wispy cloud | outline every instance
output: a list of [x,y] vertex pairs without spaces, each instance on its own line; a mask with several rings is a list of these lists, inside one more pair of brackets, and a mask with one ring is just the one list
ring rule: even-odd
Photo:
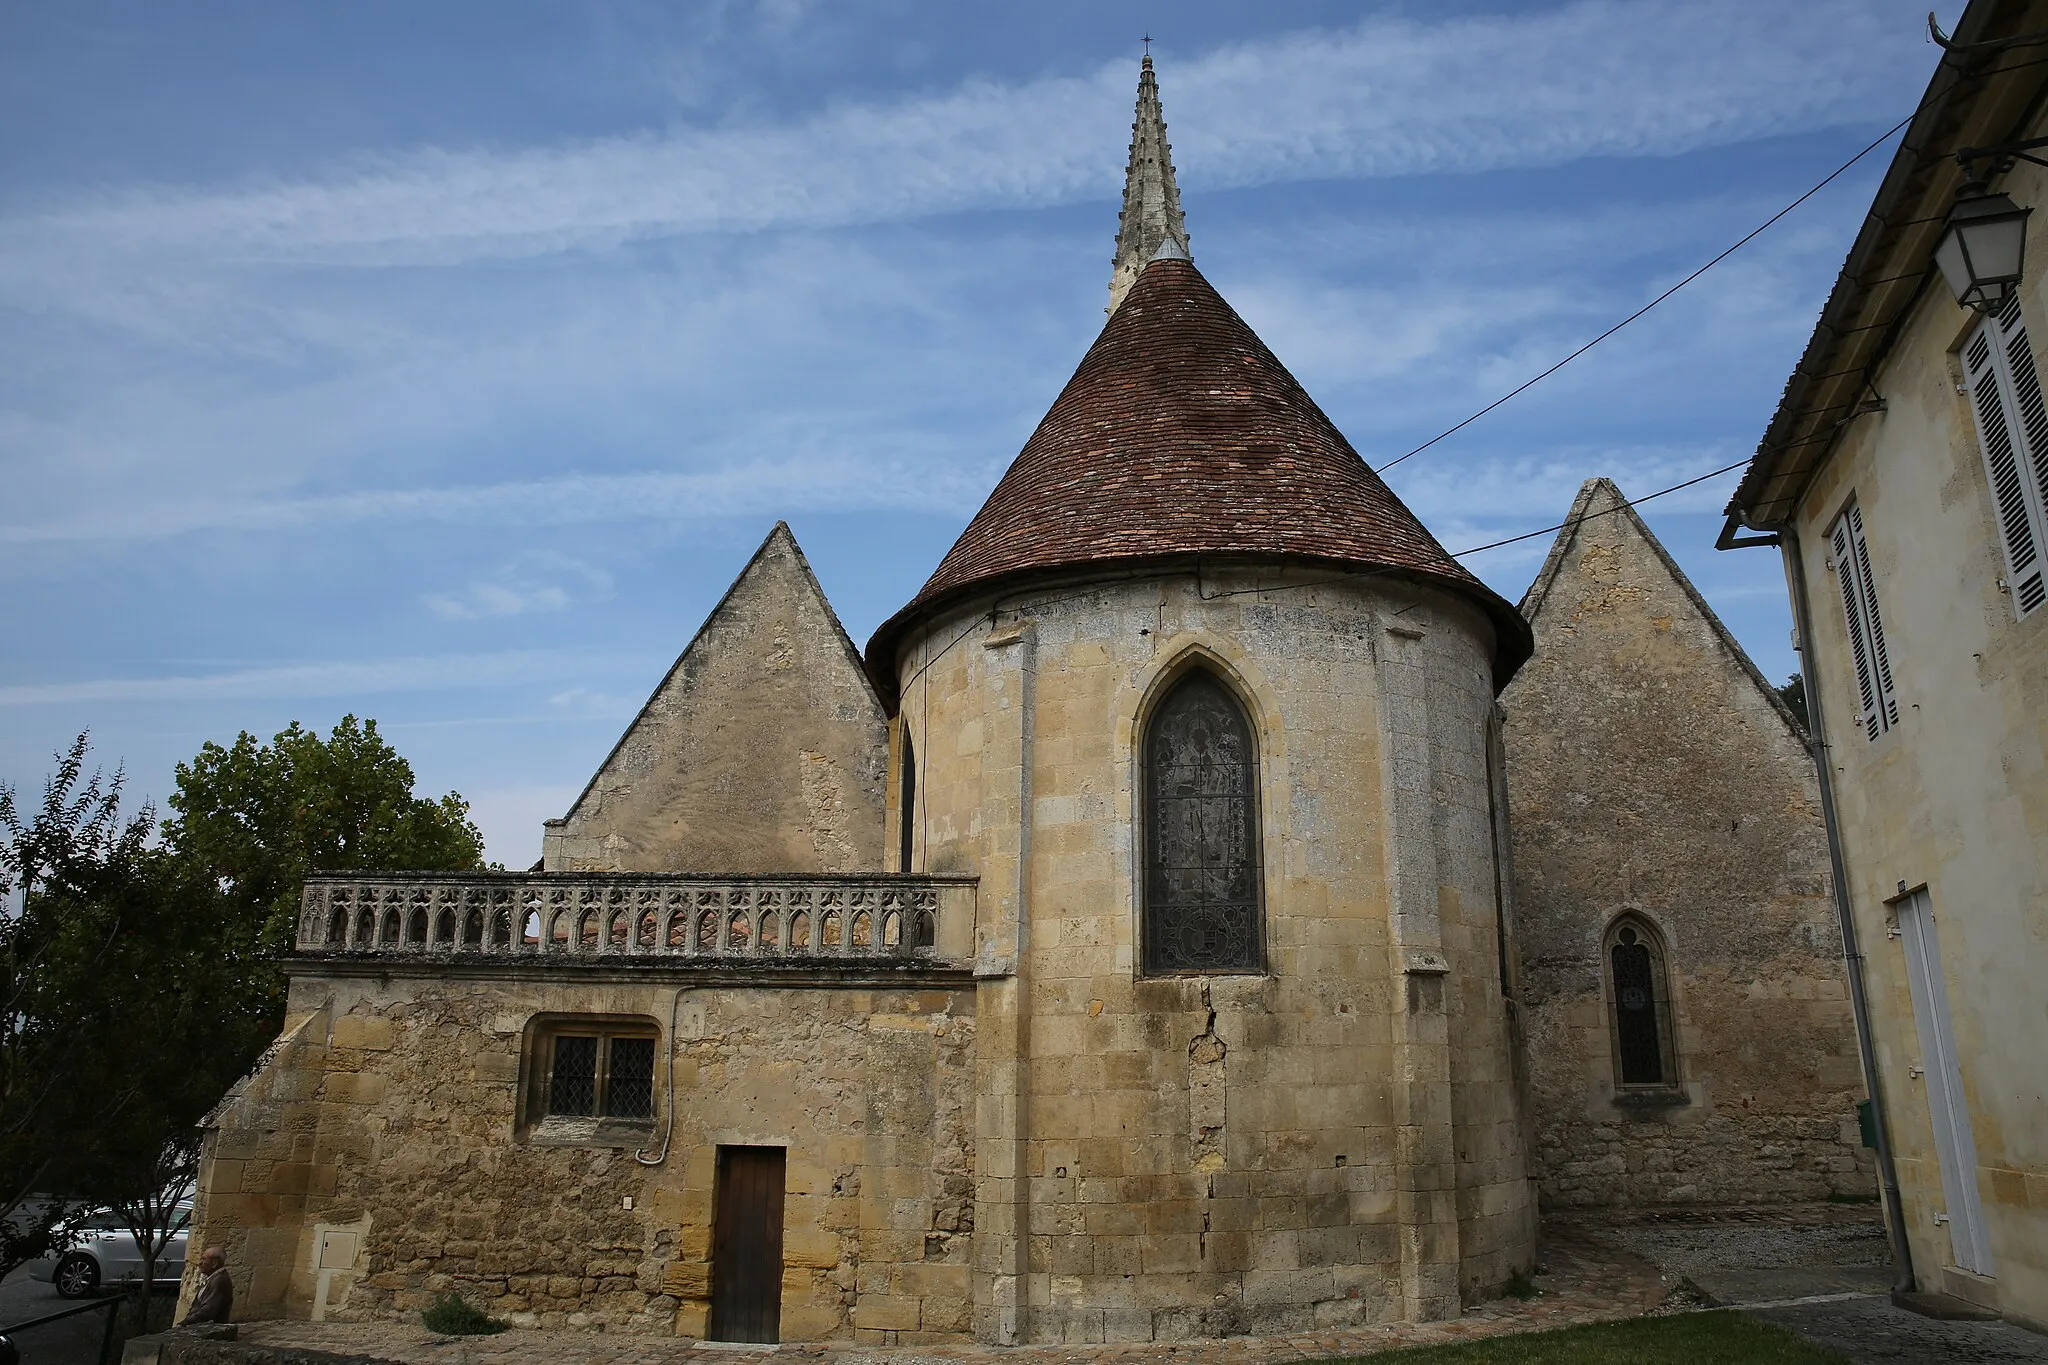
[[[0,225],[8,290],[27,289],[51,257],[90,242],[105,250],[244,261],[434,262],[579,250],[674,233],[877,222],[965,209],[1053,205],[1112,193],[1118,166],[1101,152],[1102,131],[1127,119],[1131,70],[1122,60],[1091,72],[1010,84],[976,79],[940,95],[890,103],[842,103],[797,122],[691,129],[500,153],[430,148],[366,157],[313,178],[223,189],[155,188],[62,207]],[[1660,5],[1653,23],[1622,0],[1585,0],[1549,11],[1428,23],[1377,16],[1347,30],[1296,33],[1222,48],[1173,65],[1167,73],[1179,160],[1189,188],[1243,186],[1298,179],[1472,172],[1604,156],[1664,155],[1783,132],[1895,115],[1901,72],[1924,65],[1920,51],[1901,40],[1911,6],[1840,0],[1791,6],[1700,0]]]
[[474,620],[564,610],[573,603],[600,601],[612,594],[613,582],[611,574],[578,558],[551,549],[529,552],[457,590],[427,594],[421,599],[430,612],[444,620]]
[[0,686],[0,708],[118,702],[147,703],[249,698],[319,698],[516,686],[645,666],[644,660],[582,652],[536,650],[406,657],[377,660],[338,660],[242,669],[217,673],[128,678],[113,678]]
[[[203,736],[280,711],[266,699],[367,697],[418,760],[467,792],[508,864],[567,799],[772,517],[793,516],[856,635],[909,594],[1045,409],[1097,323],[1133,76],[1129,59],[1088,68],[1055,43],[1021,48],[1006,70],[1053,73],[924,85],[933,67],[889,67],[930,15],[802,0],[723,1],[645,26],[706,63],[617,101],[606,64],[548,67],[559,97],[530,118],[449,124],[372,62],[344,58],[341,78],[395,97],[382,146],[336,157],[335,129],[224,89],[164,116],[176,131],[269,116],[263,177],[179,168],[157,184],[52,178],[0,198],[0,570],[22,639],[0,692],[0,759],[31,770],[84,719],[139,771],[165,771]],[[1510,14],[1386,18],[1285,34],[1251,11],[1225,27],[1267,35],[1161,60],[1173,138],[1203,266],[1372,460],[1389,458],[1521,382],[1811,184],[1845,136],[1751,147],[1754,138],[1888,124],[1909,106],[1935,60],[1909,0],[1545,0]],[[1636,495],[1736,458],[1753,439],[1862,209],[1848,180],[1610,346],[1391,476],[1396,488],[1453,551],[1557,522],[1584,477],[1605,473]],[[1768,559],[1719,564],[1708,535],[1671,535],[1782,655]],[[788,47],[840,42],[831,62],[719,65],[787,20],[811,4]],[[1468,561],[1512,596],[1549,547],[1542,535]],[[1709,527],[1726,487],[1717,483],[1650,505],[1661,527]],[[1612,162],[1475,182],[1322,183],[1551,168],[1606,157]],[[487,56],[450,71],[436,99],[503,76]],[[538,545],[568,550],[593,573],[514,556]],[[627,27],[618,53],[659,66]]]
[[548,705],[559,713],[580,718],[611,719],[623,719],[633,717],[646,699],[642,697],[603,692],[583,687],[574,687],[547,697]]
[[[964,471],[923,465],[870,463],[848,458],[830,462],[767,461],[700,474],[575,475],[552,479],[435,488],[378,490],[327,496],[242,502],[210,500],[104,509],[41,524],[0,525],[0,544],[142,538],[209,530],[270,531],[371,522],[413,522],[503,526],[542,526],[645,519],[679,520],[819,510],[969,511],[981,486]],[[480,616],[508,613],[481,609]]]
[[[1740,459],[1744,452],[1727,443],[1681,446],[1570,447],[1548,450],[1541,457],[1478,458],[1431,464],[1420,459],[1388,473],[1390,484],[1453,552],[1466,545],[1450,528],[1462,527],[1483,541],[1498,538],[1500,527],[1522,522],[1555,522],[1563,518],[1583,481],[1596,477],[1613,478],[1627,497],[1638,498]],[[1736,472],[1659,498],[1654,505],[1665,512],[1719,510]]]

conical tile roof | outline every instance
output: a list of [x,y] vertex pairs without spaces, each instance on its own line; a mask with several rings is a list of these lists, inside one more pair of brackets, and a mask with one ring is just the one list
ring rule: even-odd
[[1458,593],[1480,607],[1496,627],[1495,683],[1502,686],[1531,652],[1530,628],[1516,610],[1456,562],[1366,464],[1276,357],[1188,260],[1162,257],[1147,265],[1015,461],[915,599],[877,630],[867,649],[871,673],[893,680],[895,643],[919,621],[991,587],[1081,569],[1207,557],[1316,563],[1394,573]]

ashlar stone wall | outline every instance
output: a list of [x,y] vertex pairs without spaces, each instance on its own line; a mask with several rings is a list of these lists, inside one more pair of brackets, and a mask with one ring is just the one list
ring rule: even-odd
[[[1859,1144],[1855,1107],[1863,1092],[1815,772],[1796,722],[1611,482],[1589,481],[1522,606],[1535,628],[1537,652],[1502,696],[1516,922],[1533,1127],[1532,1168],[1548,1206],[1782,1201],[1874,1193],[1873,1163]],[[1666,954],[1678,1084],[1670,1094],[1635,1093],[1617,1085],[1611,975],[1604,957],[1605,934],[1624,912],[1653,925]]]
[[594,871],[759,873],[873,871],[883,867],[883,772],[887,763],[888,721],[849,640],[786,524],[778,523],[638,715],[564,820],[551,821],[544,840],[544,866],[550,872]]
[[[1492,704],[1490,627],[1462,602],[1382,578],[1223,569],[1094,585],[1058,585],[960,609],[907,640],[898,662],[902,712],[920,762],[913,870],[979,873],[975,1332],[987,1342],[1145,1340],[1306,1329],[1318,1325],[1454,1315],[1533,1261],[1533,1220],[1499,973],[1498,910],[1485,750]],[[1259,751],[1266,971],[1148,978],[1138,973],[1137,757],[1148,708],[1187,667],[1223,678],[1251,715]]]
[[[781,1329],[783,1340],[857,1340],[880,1344],[964,1340],[971,1306],[974,1006],[973,987],[737,987],[575,979],[566,967],[519,976],[387,964],[389,976],[326,974],[295,979],[287,1038],[211,1120],[195,1243],[226,1246],[242,1315],[354,1319],[412,1315],[447,1289],[518,1325],[703,1336],[709,1307],[715,1154],[722,1143],[787,1148]],[[652,1025],[674,1062],[674,1124],[659,1162],[635,1160],[660,1155],[669,1099],[657,1064],[657,1121],[642,1134],[551,1144],[519,1119],[518,1097],[538,1015],[626,1016]]]

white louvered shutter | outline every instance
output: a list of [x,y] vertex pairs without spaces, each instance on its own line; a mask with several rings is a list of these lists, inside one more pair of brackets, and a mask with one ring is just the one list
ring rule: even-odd
[[1898,722],[1898,708],[1859,508],[1853,502],[1835,522],[1829,533],[1831,561],[1841,592],[1856,673],[1861,722],[1868,738],[1873,740]]
[[2000,311],[1983,322],[1965,346],[1963,354],[2016,615],[2023,620],[2048,602],[2048,510],[2048,409],[2016,295]]

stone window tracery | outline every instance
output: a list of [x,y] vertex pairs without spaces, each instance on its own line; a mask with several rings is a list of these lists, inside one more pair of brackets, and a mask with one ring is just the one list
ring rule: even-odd
[[1677,1086],[1672,1015],[1662,943],[1652,926],[1634,915],[1625,915],[1611,927],[1606,938],[1605,953],[1609,983],[1617,1087],[1673,1087]]
[[1250,719],[1232,692],[1214,674],[1196,668],[1171,687],[1146,724],[1143,745],[1143,969],[1148,975],[1193,972],[1256,972],[1263,969],[1260,845],[1256,745]]

